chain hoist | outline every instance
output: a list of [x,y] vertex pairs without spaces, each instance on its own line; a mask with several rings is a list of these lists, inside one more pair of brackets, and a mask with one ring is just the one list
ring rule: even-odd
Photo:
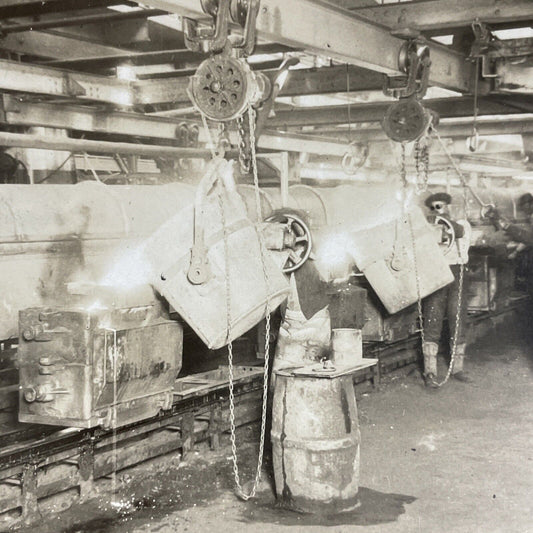
[[[217,143],[211,142],[213,156],[221,156],[224,150],[222,143],[226,139],[225,126],[229,121],[236,120],[239,138],[239,164],[244,173],[252,170],[258,223],[262,222],[261,203],[256,152],[256,109],[271,95],[272,89],[270,81],[264,74],[253,72],[245,60],[253,51],[256,37],[255,22],[259,8],[259,0],[201,0],[204,11],[212,17],[212,25],[208,28],[200,28],[196,22],[187,21],[185,25],[185,43],[191,50],[208,52],[213,55],[202,62],[191,79],[188,91],[189,96],[201,115],[207,136],[211,140],[207,119],[221,123]],[[225,254],[229,392],[230,430],[233,470],[237,495],[244,500],[254,497],[260,482],[266,431],[270,338],[270,324],[269,279],[266,263],[267,250],[262,232],[257,230],[266,295],[265,302],[266,329],[264,350],[265,354],[262,411],[258,459],[251,489],[247,494],[242,487],[239,473],[236,440],[233,351],[231,328],[232,313],[228,243],[228,232],[222,188],[219,183],[219,197]],[[243,28],[243,38],[239,41],[229,35],[229,18]]]
[[433,112],[425,108],[420,102],[427,90],[431,63],[429,46],[417,39],[412,39],[405,42],[401,47],[398,59],[398,66],[400,71],[406,74],[402,84],[392,87],[390,78],[386,76],[383,90],[384,94],[398,99],[398,101],[392,104],[387,110],[382,123],[383,128],[388,137],[397,142],[411,142],[421,137],[427,130],[431,122]]
[[[207,52],[213,54],[201,63],[192,77],[188,89],[189,97],[200,112],[212,121],[230,121],[242,115],[250,106],[257,105],[267,97],[271,89],[270,81],[264,74],[252,71],[245,59],[253,52],[256,36],[255,23],[259,8],[259,0],[201,0],[204,11],[212,17],[212,25],[201,29],[197,22],[187,19],[184,28],[186,46],[191,50]],[[229,33],[230,20],[243,28],[243,37],[239,40]]]

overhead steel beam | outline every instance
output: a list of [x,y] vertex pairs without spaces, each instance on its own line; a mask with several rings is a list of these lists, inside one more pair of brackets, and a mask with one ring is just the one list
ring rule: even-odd
[[7,35],[3,38],[0,38],[0,48],[6,51],[13,52],[18,54],[39,57],[60,58],[98,56],[109,56],[128,53],[125,49],[100,44],[63,35],[47,32],[38,32],[29,31],[21,33]]
[[[209,140],[200,121],[174,119],[163,117],[148,116],[135,113],[100,111],[84,106],[79,106],[58,104],[25,102],[12,96],[3,95],[3,112],[0,116],[0,122],[11,125],[40,126],[96,133],[102,133],[154,139],[176,140],[180,133],[180,129],[183,124],[190,126],[195,125],[199,127],[199,141],[206,144]],[[340,156],[345,155],[347,148],[346,141],[335,139],[321,138],[315,135],[287,134],[279,134],[275,132],[265,132],[258,138],[258,148],[271,151],[286,151],[315,153],[323,155]],[[237,132],[230,132],[230,140],[236,147],[239,143]]]
[[[279,96],[294,96],[335,93],[357,91],[380,90],[383,86],[383,75],[372,71],[352,66],[336,66],[314,69],[303,69],[291,70]],[[136,102],[143,104],[150,104],[168,102],[178,104],[190,102],[186,92],[189,82],[188,78],[173,77],[168,79],[146,80],[136,82]],[[263,72],[273,81],[278,74],[277,70]]]
[[62,97],[74,97],[119,105],[134,105],[133,91],[131,82],[108,77],[71,72],[10,61],[0,60],[0,91],[13,91],[27,93],[34,93]]
[[[533,134],[533,114],[519,114],[519,115],[488,117],[479,117],[475,123],[476,129],[481,136],[502,135],[512,135],[516,134],[525,135]],[[333,139],[347,139],[351,142],[384,141],[390,141],[380,126],[374,126],[369,128],[356,128],[349,131],[347,129],[323,128],[316,131],[316,135],[325,135]],[[437,129],[441,137],[466,138],[472,135],[474,123],[473,118],[467,119],[445,119],[440,122]]]
[[487,23],[499,23],[527,21],[533,19],[533,2],[529,0],[428,0],[403,3],[376,5],[370,7],[356,8],[354,12],[384,26],[391,28],[410,28],[424,30],[446,29],[469,26],[476,20]]
[[[328,125],[381,121],[392,102],[381,102],[379,103],[361,104],[337,106],[328,106],[276,111],[276,117],[269,119],[269,127],[287,128],[294,127]],[[465,117],[473,114],[474,104],[472,97],[448,98],[424,100],[424,106],[437,112],[440,117]],[[483,97],[478,99],[478,115],[490,115],[519,113],[523,111],[507,104],[498,102]]]
[[105,13],[79,15],[68,17],[56,18],[52,20],[45,20],[35,21],[17,24],[4,24],[0,25],[0,35],[6,35],[12,33],[19,33],[29,31],[38,31],[46,29],[57,28],[98,23],[105,23],[150,17],[155,16],[165,15],[167,12],[157,9],[143,9],[127,12],[117,12],[109,11]]
[[[336,60],[390,75],[399,75],[398,58],[403,41],[391,35],[387,29],[349,11],[318,0],[262,0],[261,7],[256,24],[258,36],[263,39],[306,50],[311,53],[332,58]],[[430,84],[462,91],[468,91],[473,68],[471,63],[465,62],[464,56],[439,45],[430,43],[432,64],[430,75]],[[153,7],[196,18],[205,16],[201,8],[200,0],[147,0],[147,4]]]
[[[301,69],[291,70],[283,87],[278,96],[296,96],[337,93],[357,91],[362,91],[381,90],[383,86],[384,76],[379,73],[351,65],[335,66],[310,69]],[[264,72],[273,80],[278,72],[275,71],[271,72]]]
[[29,16],[36,17],[45,14],[101,7],[120,4],[124,5],[133,6],[137,4],[128,0],[121,1],[119,0],[47,0],[43,1],[37,0],[0,0],[0,19],[24,17]]
[[[206,58],[204,54],[193,52],[184,48],[170,49],[143,52],[135,51],[123,51],[115,56],[109,55],[106,57],[95,55],[91,57],[72,57],[47,61],[42,64],[64,68],[71,68],[76,69],[82,67],[87,67],[95,69],[111,68],[123,63],[127,63],[133,65],[142,65],[160,63],[173,63],[177,64],[188,63],[198,63]],[[288,51],[287,47],[267,44],[269,45],[258,45],[254,53],[261,54],[268,54]]]
[[116,112],[107,109],[97,110],[86,106],[28,102],[10,95],[3,95],[3,113],[2,122],[12,125],[40,126],[88,132],[173,140],[177,139],[179,134],[178,127],[182,124],[197,125],[200,121],[177,120],[164,117],[154,117],[136,113]]

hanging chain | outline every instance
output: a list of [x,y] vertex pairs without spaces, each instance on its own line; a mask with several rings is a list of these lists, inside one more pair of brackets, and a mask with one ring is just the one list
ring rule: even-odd
[[[465,265],[461,262],[459,271],[458,294],[454,335],[452,341],[451,358],[445,378],[440,382],[433,382],[432,384],[437,387],[441,387],[447,383],[452,372],[456,356],[463,301],[463,290]],[[416,251],[416,243],[411,215],[409,213],[408,218],[408,223],[413,250],[413,264],[416,284],[417,298],[417,310],[419,325],[419,329],[422,345],[425,343],[425,337],[420,281]],[[466,180],[451,155],[446,148],[440,136],[433,125],[429,129],[435,133],[442,147],[452,163],[463,185],[463,203],[466,217],[466,207],[467,203],[466,194],[466,188],[472,190],[467,184]],[[407,184],[406,173],[405,150],[404,142],[402,143],[400,174],[403,186],[405,191]],[[419,168],[421,154],[417,152],[417,148],[415,145],[415,153],[417,172]],[[427,159],[427,163],[422,163],[427,169],[429,161]],[[484,205],[480,198],[475,198],[483,205]],[[427,177],[424,181],[427,189]],[[426,157],[429,158],[429,150]]]
[[422,345],[425,343],[425,335],[423,319],[422,301],[420,285],[421,285],[419,272],[418,267],[417,255],[416,250],[416,243],[413,226],[411,213],[407,215],[408,224],[412,246],[413,254],[413,267],[415,278],[417,297],[417,312],[419,325],[419,329]]
[[[464,305],[463,298],[463,290],[464,280],[465,264],[461,262],[459,272],[457,309],[455,319],[455,328],[452,342],[452,346],[450,362],[447,373],[443,381],[434,384],[438,387],[442,387],[448,381],[453,369],[454,364],[457,354],[457,347],[459,335],[459,328],[461,327],[461,323],[462,306]],[[466,193],[467,189],[466,185],[466,181],[461,174],[461,177],[463,181],[463,205],[464,219],[467,220],[467,197]],[[463,258],[461,257],[460,248],[458,248],[459,256],[460,260],[463,261]]]
[[[251,167],[252,163],[251,158],[251,147],[247,141],[247,137],[244,118],[246,112],[236,118],[239,141],[239,162],[240,168],[242,173],[246,174],[250,172]],[[250,133],[249,139],[251,139],[251,131]],[[248,109],[252,109],[251,107]]]
[[417,140],[414,148],[415,156],[416,178],[416,193],[419,195],[427,191],[429,178],[429,149],[427,139],[424,137]]
[[479,109],[478,108],[478,91],[479,69],[480,62],[481,58],[477,56],[475,63],[474,91],[474,107],[473,114],[472,131],[471,136],[469,140],[468,147],[471,152],[476,152],[479,147],[479,136],[477,128],[477,121]]
[[442,382],[433,382],[434,386],[441,387],[446,384],[450,377],[452,372],[456,356],[457,344],[459,335],[460,319],[462,308],[463,285],[465,265],[464,264],[460,264],[458,290],[458,299],[455,320],[455,329],[452,344],[451,357],[446,376]]
[[[233,359],[233,349],[231,339],[231,320],[230,316],[231,308],[229,274],[228,237],[222,200],[220,198],[223,216],[224,234],[224,244],[226,263],[226,301],[228,322],[227,326],[228,348],[229,389],[230,433],[234,479],[238,496],[246,501],[255,496],[261,477],[266,429],[268,387],[270,335],[271,326],[270,321],[269,278],[266,263],[266,249],[262,233],[258,228],[259,245],[266,292],[265,305],[266,325],[264,350],[265,354],[263,381],[263,390],[262,409],[259,450],[255,476],[252,488],[248,494],[245,493],[241,484],[239,473],[236,442],[235,413],[234,386]],[[258,225],[262,220],[260,195],[255,144],[255,110],[250,106],[248,110],[249,116],[251,159],[251,168],[253,173],[257,217]]]
[[459,167],[456,161],[446,146],[440,135],[433,125],[430,129],[432,133],[434,133],[443,151],[451,163],[458,176],[460,181],[464,188],[469,190],[472,196],[480,206],[482,209],[485,208],[494,207],[494,205],[490,203],[485,203],[480,197],[477,193],[468,183],[465,177]]
[[406,155],[406,143],[402,141],[401,145],[400,168],[400,176],[403,188],[406,190],[408,184],[407,181]]
[[402,212],[402,219],[407,218],[408,225],[413,255],[413,269],[415,278],[417,297],[417,310],[420,334],[422,343],[425,343],[425,336],[423,322],[422,302],[420,284],[421,286],[416,249],[416,243],[412,221],[412,217],[410,213],[405,214],[405,203],[407,196],[407,190],[408,184],[407,180],[406,159],[406,143],[402,141],[401,146],[400,175],[403,189]]

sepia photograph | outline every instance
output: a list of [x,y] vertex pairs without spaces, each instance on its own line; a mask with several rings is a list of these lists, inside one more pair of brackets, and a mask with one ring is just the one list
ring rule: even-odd
[[0,0],[0,533],[533,533],[533,0],[142,0]]

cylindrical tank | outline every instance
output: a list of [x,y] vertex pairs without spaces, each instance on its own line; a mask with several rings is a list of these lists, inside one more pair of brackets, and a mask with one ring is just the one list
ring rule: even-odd
[[279,500],[288,508],[298,511],[314,513],[333,513],[351,510],[359,505],[358,494],[360,449],[360,435],[353,382],[350,375],[335,377],[305,377],[292,375],[287,371],[278,371],[273,399],[272,422],[271,432],[276,493]]
[[[106,185],[95,182],[86,182],[74,185],[1,185],[0,190],[0,299],[0,340],[17,336],[18,311],[24,308],[64,303],[67,282],[97,282],[117,260],[134,247],[139,240],[151,234],[167,220],[194,201],[195,186],[183,183],[172,183],[165,185]],[[349,232],[365,232],[366,228],[374,226],[384,217],[393,218],[401,211],[396,189],[389,184],[354,184],[328,188],[322,188],[294,185],[289,188],[289,207],[302,210],[308,214],[313,230],[327,225],[326,238],[331,231],[343,235]],[[525,190],[476,189],[485,201],[495,203],[505,217],[524,219],[516,208],[516,200]],[[505,244],[506,238],[503,231],[496,232],[488,222],[474,226],[473,245],[486,246],[496,243]],[[264,188],[261,194],[263,215],[282,206],[278,188]],[[253,187],[243,185],[239,189],[251,220],[256,220]],[[480,210],[473,204],[471,216]],[[315,242],[319,240],[318,232],[314,231]]]

